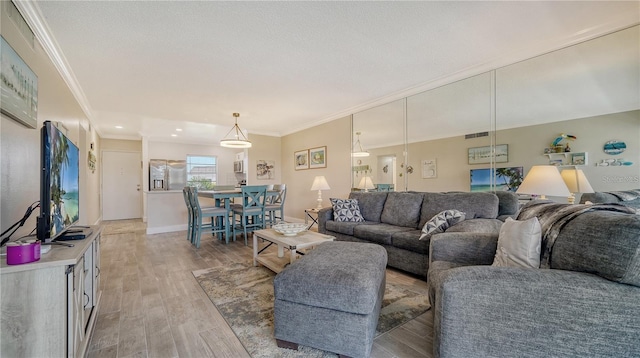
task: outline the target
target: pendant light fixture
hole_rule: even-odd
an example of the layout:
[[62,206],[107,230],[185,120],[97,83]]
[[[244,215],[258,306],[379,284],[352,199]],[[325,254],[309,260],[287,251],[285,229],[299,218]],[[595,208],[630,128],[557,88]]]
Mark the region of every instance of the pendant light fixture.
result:
[[357,140],[353,147],[352,153],[352,157],[367,157],[371,154],[367,151],[363,150],[362,145],[361,146],[359,135],[360,137],[361,132],[356,132],[357,138]]
[[[225,138],[220,141],[220,145],[223,147],[232,148],[250,148],[252,145],[250,141],[246,137],[240,128],[237,123],[238,117],[241,115],[238,113],[232,113],[235,118],[235,125],[231,129],[226,135]],[[235,129],[235,133],[233,138],[226,138],[234,131]]]

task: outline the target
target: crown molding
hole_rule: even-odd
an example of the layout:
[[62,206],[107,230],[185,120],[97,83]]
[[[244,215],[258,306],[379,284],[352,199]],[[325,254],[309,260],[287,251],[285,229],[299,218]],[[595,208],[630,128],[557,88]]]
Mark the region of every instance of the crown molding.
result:
[[55,38],[52,34],[36,2],[31,0],[14,1],[14,3],[28,24],[47,55],[57,70],[81,108],[93,128],[101,138],[102,136],[98,128],[93,121],[92,109],[80,85]]

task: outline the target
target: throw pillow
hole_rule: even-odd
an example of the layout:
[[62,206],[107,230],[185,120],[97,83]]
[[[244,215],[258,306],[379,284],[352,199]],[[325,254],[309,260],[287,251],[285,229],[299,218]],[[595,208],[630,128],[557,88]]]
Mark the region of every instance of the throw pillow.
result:
[[537,217],[533,217],[527,220],[519,221],[508,218],[502,226],[499,235],[496,254],[494,259],[493,266],[506,267],[514,267],[539,268],[540,264],[541,240],[541,226]]
[[450,227],[456,224],[465,220],[465,213],[458,210],[444,210],[435,215],[431,219],[426,222],[422,229],[422,234],[419,239],[420,240],[429,237],[434,234],[443,232]]
[[332,204],[334,216],[334,221],[339,222],[363,222],[365,221],[360,211],[357,199],[343,199],[331,198],[330,200]]

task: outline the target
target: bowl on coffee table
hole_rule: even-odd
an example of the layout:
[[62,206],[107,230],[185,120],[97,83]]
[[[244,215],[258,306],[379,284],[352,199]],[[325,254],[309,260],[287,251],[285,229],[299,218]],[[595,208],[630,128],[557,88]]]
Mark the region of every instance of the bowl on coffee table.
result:
[[299,233],[307,230],[307,225],[302,223],[286,223],[282,222],[274,225],[272,227],[275,231],[285,236],[295,236]]

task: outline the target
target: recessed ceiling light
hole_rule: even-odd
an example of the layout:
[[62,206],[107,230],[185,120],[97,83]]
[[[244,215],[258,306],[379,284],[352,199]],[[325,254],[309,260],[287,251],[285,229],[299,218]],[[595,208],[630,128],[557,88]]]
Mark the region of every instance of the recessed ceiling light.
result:
[[118,125],[114,127],[117,129],[123,129],[123,126]]
[[176,128],[176,131],[180,132],[183,130],[180,128]]
[[171,134],[172,137],[177,137],[177,134]]

